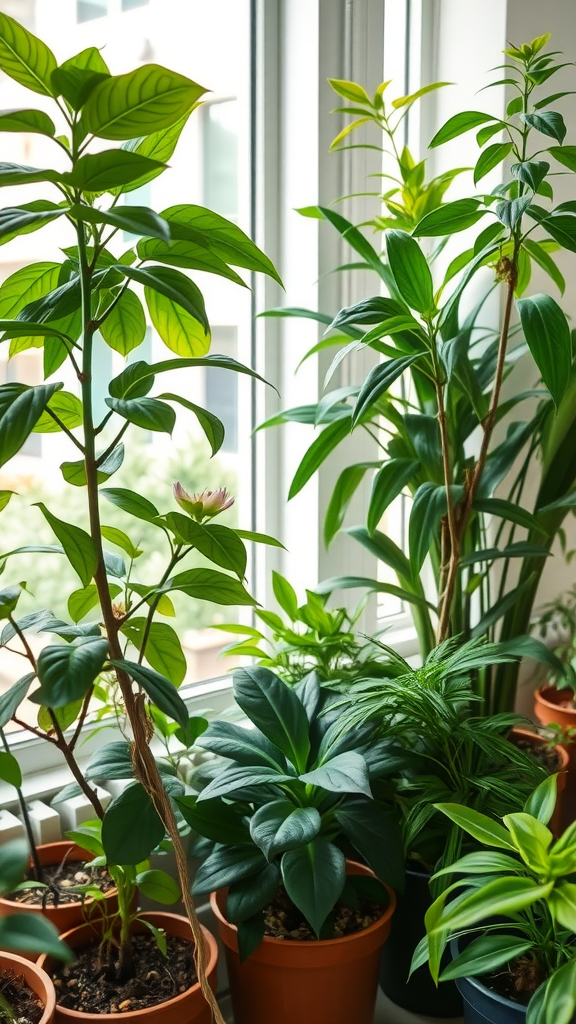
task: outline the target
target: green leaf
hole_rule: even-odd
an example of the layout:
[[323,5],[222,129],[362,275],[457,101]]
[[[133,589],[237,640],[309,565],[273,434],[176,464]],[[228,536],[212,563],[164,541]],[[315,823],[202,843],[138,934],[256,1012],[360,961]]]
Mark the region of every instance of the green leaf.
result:
[[15,20],[5,14],[0,14],[0,68],[10,77],[23,86],[35,92],[48,96],[52,96],[51,75],[57,65],[54,55],[45,43],[29,32]]
[[171,407],[156,399],[142,398],[126,400],[106,397],[105,401],[109,408],[123,418],[143,429],[172,434],[175,425],[176,415]]
[[445,143],[478,126],[487,122],[492,122],[496,120],[492,115],[487,114],[476,111],[465,111],[451,117],[434,136],[429,145],[430,148],[434,148]]
[[440,976],[440,981],[446,981],[469,976],[476,976],[490,973],[514,960],[530,950],[533,945],[532,941],[523,940],[507,935],[490,934],[476,939],[469,943],[461,954],[454,959],[444,970]]
[[119,140],[130,139],[169,128],[188,113],[195,102],[205,93],[205,89],[181,75],[155,64],[145,64],[134,71],[102,81],[89,96],[83,110],[82,119],[88,132],[100,138]]
[[58,931],[52,923],[40,915],[24,913],[22,914],[12,914],[0,920],[0,943],[3,950],[8,950],[28,956],[32,954],[45,953],[54,958],[67,962],[72,962],[74,956],[68,946],[61,941]]
[[266,861],[261,851],[255,846],[247,844],[239,847],[227,846],[218,848],[206,858],[200,866],[195,876],[191,891],[193,895],[198,896],[237,883],[241,880],[261,872],[266,866]]
[[109,393],[115,397],[137,397],[148,392],[141,390],[145,381],[150,381],[147,391],[152,386],[155,376],[160,373],[189,368],[204,367],[212,367],[226,369],[247,375],[266,383],[258,373],[234,359],[219,355],[209,355],[204,357],[189,359],[170,359],[151,365],[143,361],[131,364],[109,384]]
[[[141,155],[122,149],[114,149],[92,154],[86,154],[77,161],[69,177],[70,184],[82,191],[97,192],[108,191],[115,187],[125,185],[152,171],[160,173],[166,165]],[[169,237],[169,232],[165,230],[163,237]],[[125,209],[118,209],[118,214],[123,213]]]
[[[150,626],[144,651],[144,657],[153,669],[165,676],[176,686],[180,686],[186,676],[187,664],[180,640],[175,630],[168,623],[152,622]],[[122,633],[130,639],[138,651],[142,651],[142,643],[146,630],[147,618],[143,617],[132,618],[120,628]]]
[[[104,482],[119,469],[123,462],[124,458],[124,445],[120,444],[101,462],[97,472],[97,477],[98,483]],[[86,486],[86,473],[84,460],[80,460],[75,462],[66,462],[61,464],[60,468],[64,478],[67,482],[75,486]]]
[[16,585],[0,591],[0,619],[6,619],[11,616],[16,607],[21,594],[21,587]]
[[150,869],[137,874],[135,881],[139,891],[147,898],[159,903],[166,905],[170,905],[175,903],[179,900],[181,895],[179,887],[172,877],[164,871],[156,869]]
[[312,770],[300,775],[300,780],[307,784],[322,788],[331,793],[357,793],[372,797],[368,776],[368,769],[365,759],[355,751],[347,751],[327,760]]
[[420,466],[419,461],[399,458],[386,461],[374,477],[367,516],[367,528],[370,533],[374,532],[377,528],[385,511],[414,476]]
[[352,418],[352,427],[356,426],[361,418],[408,368],[415,360],[421,358],[421,354],[419,354],[389,360],[378,364],[371,370],[362,385],[356,401]]
[[[573,933],[576,925],[576,884],[569,882],[564,882],[557,885],[550,895],[548,902],[550,910],[554,919],[562,926]],[[555,868],[553,855],[551,861],[553,868]]]
[[362,86],[352,81],[329,78],[328,81],[333,90],[338,94],[347,99],[353,102],[372,106],[371,100]]
[[142,553],[141,549],[135,547],[129,537],[121,530],[115,527],[103,525],[101,531],[102,536],[111,543],[124,550],[131,560],[135,560]]
[[148,695],[154,704],[165,714],[170,718],[178,723],[182,729],[186,729],[189,717],[187,707],[171,682],[159,673],[134,662],[126,660],[111,660],[110,664],[114,667],[126,672]]
[[309,723],[304,707],[293,689],[267,669],[259,667],[250,667],[236,670],[233,675],[234,683],[234,694],[237,703],[254,724],[291,762],[299,771],[304,771],[310,750]]
[[284,612],[288,615],[293,623],[298,619],[298,601],[296,593],[288,580],[275,570],[272,570],[272,583],[274,595],[278,603]]
[[516,179],[527,185],[536,193],[540,187],[550,168],[550,164],[545,161],[527,161],[520,163],[515,163],[510,167],[511,172]]
[[226,913],[227,919],[233,923],[238,924],[252,917],[264,909],[275,897],[279,883],[279,870],[276,864],[267,864],[259,873],[241,881],[232,886],[227,894]]
[[549,275],[557,286],[562,296],[565,290],[566,284],[564,277],[559,269],[548,253],[541,244],[530,239],[525,239],[523,243],[525,249],[533,260]]
[[413,230],[413,237],[436,237],[453,234],[471,227],[485,215],[486,210],[479,210],[480,202],[474,199],[464,199],[445,204],[430,212],[421,219]]
[[[204,355],[209,351],[211,340],[210,332],[203,321],[189,313],[180,303],[152,288],[145,287],[145,297],[151,320],[158,333],[168,348],[179,356],[197,357]],[[199,292],[197,298],[199,302],[201,297]]]
[[[122,206],[103,211],[84,204],[75,204],[70,207],[70,216],[81,222],[85,222],[93,224],[106,224],[120,230],[138,235],[164,239],[169,238],[169,228],[164,219],[147,207],[133,206]],[[122,264],[114,266],[114,269],[124,271],[131,269]]]
[[0,779],[16,788],[20,788],[22,784],[22,775],[20,767],[14,755],[8,752],[0,751]]
[[349,840],[367,862],[378,878],[402,893],[404,886],[404,851],[401,833],[397,821],[375,801],[357,797],[347,797],[335,810],[335,817]]
[[77,111],[81,109],[91,92],[105,77],[109,77],[109,70],[99,51],[96,47],[89,47],[65,62],[52,72],[51,81],[56,95],[63,95],[73,109]]
[[174,590],[180,591],[188,596],[222,605],[253,605],[257,603],[239,581],[223,573],[209,569],[198,568],[185,571],[172,578],[165,586],[165,591]]
[[531,513],[512,502],[505,499],[495,498],[477,498],[474,503],[474,507],[477,511],[498,517],[515,523],[523,527],[528,530],[541,530],[541,526],[539,520]]
[[508,850],[515,851],[515,847],[507,831],[500,825],[487,816],[473,809],[453,803],[440,803],[433,806],[448,816],[454,823],[468,833],[475,839],[482,844]]
[[509,915],[537,903],[541,899],[546,898],[553,889],[554,882],[539,885],[530,878],[513,876],[499,878],[484,885],[452,906],[447,907],[436,930],[448,928],[452,931],[473,925],[490,918]]
[[0,848],[0,892],[3,896],[12,893],[16,887],[22,880],[28,866],[29,858],[29,848],[25,840],[13,840],[3,844]]
[[78,527],[60,520],[51,513],[42,502],[36,503],[61,544],[70,563],[79,576],[84,587],[89,584],[96,570],[97,564],[97,555],[91,537],[85,531]]
[[450,82],[436,82],[427,85],[410,94],[398,98],[392,101],[392,108],[397,109],[411,104],[416,100],[429,93],[439,88],[454,84]]
[[[13,685],[0,696],[0,728],[4,728],[15,713],[27,694],[34,677],[34,673],[29,673]],[[0,880],[1,878],[1,869],[2,865],[0,855]]]
[[19,385],[3,385],[0,389],[0,466],[4,465],[11,458],[18,453],[40,419],[51,398],[62,384],[51,384],[30,388],[25,388]]
[[556,147],[549,147],[548,152],[556,158],[556,160],[573,171],[576,171],[576,146],[560,146]]
[[83,408],[80,399],[72,393],[64,391],[58,391],[49,399],[45,410],[38,420],[34,428],[34,432],[41,433],[59,433],[61,428],[47,410],[51,410],[70,431],[82,425],[83,419]]
[[284,854],[281,863],[282,876],[285,888],[289,897],[305,917],[318,937],[325,921],[343,891],[346,880],[346,865],[343,853],[333,844],[317,838],[312,842]]
[[568,384],[572,360],[572,343],[569,325],[563,312],[556,302],[549,296],[541,294],[518,300],[517,305],[525,338],[542,377],[544,383],[550,392],[555,405],[558,406]]
[[528,1007],[526,1017],[526,1024],[571,1024],[576,1007],[576,959],[571,959],[553,972],[547,980],[535,993]]
[[268,860],[280,852],[293,849],[306,844],[316,838],[321,828],[321,819],[316,807],[297,807],[286,798],[267,803],[256,810],[250,821],[250,833],[253,840],[261,849]]
[[233,804],[227,803],[220,799],[208,800],[198,803],[198,797],[192,796],[175,797],[175,802],[184,819],[194,831],[214,842],[227,846],[249,843],[250,836],[248,828],[242,819],[242,815],[235,808]]
[[512,142],[496,143],[486,148],[481,154],[476,164],[474,172],[474,183],[475,185],[490,171],[497,166],[508,156],[512,149]]
[[[189,115],[194,107],[170,127],[140,138],[134,138],[123,143],[122,149],[139,154],[154,160],[163,167],[173,155],[182,131],[188,120]],[[114,191],[125,193],[141,187],[158,176],[162,172],[162,168],[149,172],[132,182]]]
[[57,709],[53,709],[51,715],[48,708],[41,706],[38,711],[37,720],[39,728],[48,733],[52,731],[54,726],[52,714],[63,732],[71,726],[77,719],[83,704],[83,700],[79,699]]
[[363,479],[367,470],[378,467],[379,463],[368,462],[355,464],[344,469],[338,478],[333,490],[326,513],[324,525],[324,540],[327,548],[335,537],[343,523],[347,509],[356,491]]
[[182,273],[172,268],[161,266],[155,266],[147,268],[137,268],[116,264],[115,268],[131,279],[160,294],[185,310],[191,318],[198,321],[208,330],[208,323],[205,311],[203,298],[198,288]]
[[212,456],[216,454],[221,447],[225,437],[225,428],[219,418],[212,413],[177,394],[169,393],[164,393],[158,397],[163,400],[176,402],[195,414],[210,445]]
[[[443,516],[447,514],[447,502],[446,487],[428,482],[420,485],[415,495],[410,514],[409,527],[409,540],[410,562],[414,575],[419,573],[429,552]],[[452,486],[452,500],[455,504],[460,495],[460,490]]]
[[271,767],[275,770],[284,771],[286,765],[285,760],[280,750],[265,737],[259,730],[247,729],[229,722],[217,721],[211,723],[207,731],[202,735],[199,744],[202,748],[232,760],[243,766],[264,766]]
[[0,209],[0,240],[8,241],[17,235],[35,230],[56,219],[63,215],[66,210],[59,208],[42,209],[34,208],[30,208],[33,204],[27,207]]
[[410,307],[421,313],[428,313],[432,310],[434,302],[432,276],[425,257],[417,243],[410,235],[403,231],[391,230],[385,234],[386,247],[390,268],[399,291],[403,299]]
[[546,111],[539,113],[523,114],[522,119],[526,124],[543,134],[554,139],[561,145],[565,137],[567,130],[562,115],[554,111]]
[[557,786],[558,774],[552,774],[539,785],[525,802],[524,809],[525,813],[534,817],[544,825],[548,824],[555,810],[557,794]]
[[140,783],[135,783],[114,799],[107,809],[102,822],[102,842],[108,863],[136,865],[147,859],[155,848],[164,838],[165,828],[150,798]]
[[43,648],[38,658],[38,676],[41,687],[30,696],[31,701],[52,708],[61,708],[75,701],[83,699],[102,669],[107,655],[108,641],[103,638],[82,638],[69,644],[53,645]]
[[521,866],[519,861],[507,855],[487,850],[466,855],[448,866],[436,872],[435,877],[458,874],[472,874],[485,875],[504,872],[516,872],[520,870]]
[[32,109],[14,109],[0,112],[0,131],[34,133],[43,134],[49,136],[54,136],[56,130],[53,121],[44,111]]
[[[90,610],[98,605],[99,601],[98,590],[96,584],[92,583],[82,589],[75,591],[69,596],[67,605],[69,614],[72,620],[76,623],[86,616]],[[121,588],[115,584],[109,584],[110,597],[114,598],[121,592]]]
[[244,288],[245,284],[239,275],[223,260],[204,244],[204,238],[201,242],[188,240],[174,239],[169,242],[152,239],[144,239],[137,244],[137,253],[141,260],[155,260],[159,262],[189,270],[200,271],[217,275],[233,282]]
[[104,497],[112,504],[134,517],[151,523],[158,518],[159,514],[158,510],[154,504],[143,496],[129,490],[122,488],[103,488],[99,493]]
[[170,207],[162,212],[162,216],[169,222],[172,239],[182,238],[199,241],[228,264],[266,274],[282,286],[282,282],[271,261],[237,225],[218,214],[199,206],[185,204]]
[[534,573],[511,590],[506,593],[492,605],[476,624],[471,631],[471,636],[474,638],[485,636],[488,630],[511,609],[513,608],[522,594],[533,584]]
[[328,456],[350,432],[351,418],[351,409],[347,414],[326,426],[315,439],[307,450],[298,467],[291,483],[288,496],[289,500],[298,494]]
[[221,525],[212,523],[202,524],[196,522],[189,517],[179,513],[171,512],[164,519],[169,528],[183,541],[194,546],[202,554],[216,564],[232,571],[242,580],[246,570],[247,557],[245,547],[235,531]]

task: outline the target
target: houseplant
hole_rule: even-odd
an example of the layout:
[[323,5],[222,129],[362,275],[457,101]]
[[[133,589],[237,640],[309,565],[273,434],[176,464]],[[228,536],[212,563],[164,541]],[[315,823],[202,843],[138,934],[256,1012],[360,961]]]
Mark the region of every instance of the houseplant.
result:
[[[446,870],[462,876],[443,892],[427,913],[427,936],[415,956],[415,964],[429,959],[431,973],[436,981],[443,978],[457,979],[465,999],[467,1024],[482,1021],[504,1022],[525,1020],[527,1024],[570,1024],[576,1011],[576,959],[573,873],[576,863],[575,826],[570,826],[556,842],[546,826],[555,807],[555,777],[548,778],[529,799],[523,812],[505,815],[502,825],[469,808],[455,804],[438,804],[438,808],[487,849],[466,856]],[[454,959],[440,975],[440,958],[449,940],[453,942]]]
[[411,955],[425,932],[424,918],[432,899],[448,881],[443,875],[432,877],[436,868],[444,868],[469,847],[469,840],[457,824],[436,811],[438,801],[463,803],[496,819],[513,810],[521,810],[527,797],[547,771],[526,752],[515,747],[507,738],[512,727],[524,720],[510,713],[487,717],[474,715],[479,702],[471,687],[470,678],[487,660],[493,664],[508,656],[496,645],[480,641],[448,641],[435,648],[421,668],[412,669],[395,654],[401,674],[390,680],[367,680],[354,683],[336,707],[340,710],[339,727],[343,732],[374,721],[388,751],[387,783],[393,783],[403,816],[403,834],[407,865],[406,891],[399,899],[400,914],[392,922],[392,940],[383,950],[381,980],[382,987],[392,1000],[410,1011],[443,1016],[458,1015],[460,1002],[453,986],[444,986],[436,993],[419,971],[409,982]]
[[[120,76],[112,76],[100,52],[92,46],[58,66],[51,49],[4,13],[0,17],[0,68],[25,88],[50,100],[58,126],[43,109],[2,113],[0,122],[5,130],[40,132],[53,146],[56,166],[42,169],[3,163],[0,173],[2,184],[42,183],[50,196],[0,212],[1,242],[59,221],[64,260],[24,267],[0,286],[0,331],[12,349],[41,345],[47,383],[32,387],[16,382],[0,386],[0,466],[18,452],[32,431],[63,432],[76,456],[60,466],[66,484],[86,488],[85,525],[70,524],[43,504],[28,512],[31,533],[37,516],[45,517],[57,539],[48,559],[66,557],[79,578],[86,610],[95,609],[93,621],[52,623],[49,630],[65,642],[49,643],[36,658],[26,637],[50,616],[42,610],[12,624],[29,664],[27,674],[9,691],[15,712],[31,686],[30,699],[47,710],[56,736],[63,731],[57,716],[63,715],[74,736],[87,715],[95,683],[103,670],[115,678],[130,731],[136,788],[122,818],[110,807],[102,838],[110,863],[130,863],[129,849],[136,828],[145,857],[167,832],[174,847],[185,905],[195,940],[195,962],[200,985],[216,1021],[223,1022],[206,975],[203,940],[190,895],[186,857],[171,804],[150,749],[149,700],[185,729],[189,717],[169,669],[156,670],[155,618],[163,596],[172,591],[226,605],[254,603],[242,582],[246,566],[245,539],[251,535],[211,524],[212,518],[230,504],[224,493],[176,494],[187,514],[169,511],[164,515],[143,494],[123,488],[101,487],[123,463],[123,438],[136,428],[171,433],[176,416],[172,403],[195,415],[215,452],[223,441],[221,421],[177,392],[149,397],[159,373],[213,366],[258,376],[232,359],[208,355],[210,335],[202,294],[183,270],[201,270],[244,284],[233,266],[277,276],[273,266],[237,226],[201,207],[179,203],[159,214],[145,207],[119,203],[128,193],[164,171],[186,121],[206,90],[189,79],[152,63]],[[135,288],[143,287],[148,314],[172,357],[151,365],[143,360],[132,362],[108,384],[107,414],[95,421],[93,383],[96,337],[124,357],[139,347],[145,337],[145,310]],[[131,518],[153,524],[166,552],[165,570],[156,581],[131,581],[136,542],[124,531],[111,532],[103,521],[102,498],[123,509]],[[219,568],[182,568],[180,563],[196,550]],[[7,586],[0,597],[4,615],[13,612],[19,593]],[[66,390],[55,376],[61,369],[78,382],[80,396]],[[120,549],[127,559],[104,551],[104,538]],[[169,650],[182,653],[177,635],[172,630]],[[122,231],[140,238],[125,249]],[[113,147],[94,151],[93,140]],[[18,499],[4,491],[1,504]],[[12,567],[15,552],[2,557]]]
[[[190,924],[184,917],[164,912],[141,913],[137,908],[138,893],[164,905],[172,905],[180,899],[180,889],[171,876],[162,870],[150,868],[149,863],[119,865],[107,863],[103,842],[107,825],[97,821],[80,826],[69,837],[88,846],[97,863],[106,863],[118,891],[118,911],[98,916],[88,910],[83,924],[66,933],[65,941],[75,951],[77,959],[73,966],[58,967],[50,955],[44,956],[39,963],[55,980],[57,988],[56,1021],[74,1020],[95,1021],[116,1012],[137,1014],[140,1020],[144,1011],[152,1006],[155,1020],[174,1020],[174,1013],[181,1021],[209,1024],[211,1014],[196,978],[191,973],[191,960],[180,947],[182,938],[190,945],[193,939]],[[207,975],[212,988],[216,988],[216,943],[206,929],[201,928],[208,965]],[[94,960],[99,968],[95,975],[92,966]],[[71,983],[71,979],[80,979],[78,984]],[[157,1003],[158,993],[164,1001]]]
[[573,588],[565,594],[542,608],[539,618],[537,628],[541,636],[546,639],[563,665],[565,670],[563,674],[550,672],[546,683],[535,692],[535,713],[544,726],[554,724],[561,727],[573,763],[574,757],[574,749],[573,744],[576,725],[576,709],[575,702],[576,678],[575,666],[576,658],[576,589]]
[[[370,741],[372,729],[355,729],[340,737],[326,698],[313,674],[292,687],[263,667],[255,667],[234,672],[235,699],[255,728],[247,729],[231,723],[214,722],[198,741],[203,748],[231,759],[228,767],[217,766],[213,780],[195,797],[175,797],[184,818],[201,837],[204,857],[192,884],[195,896],[212,892],[211,901],[226,949],[235,1018],[238,1024],[265,1024],[272,1018],[280,1024],[330,1019],[331,1024],[371,1024],[376,994],[380,948],[387,935],[395,902],[393,890],[376,883],[371,868],[380,880],[401,889],[404,877],[398,823],[384,803],[373,799],[369,781],[382,771],[382,751]],[[334,909],[341,903],[356,905],[363,895],[376,901],[367,919],[369,926],[348,935],[343,920],[351,910]],[[341,846],[345,842],[361,854],[369,866],[348,864]]]
[[273,570],[272,581],[274,593],[283,616],[277,612],[260,608],[255,609],[255,614],[270,631],[271,637],[251,626],[240,624],[219,625],[215,627],[244,636],[243,640],[229,644],[223,651],[225,655],[256,658],[258,664],[271,669],[286,682],[296,683],[313,670],[323,683],[337,682],[343,684],[353,679],[367,675],[373,676],[384,670],[381,663],[385,661],[387,673],[391,671],[391,662],[367,637],[363,644],[354,629],[365,605],[365,599],[352,612],[344,608],[328,609],[326,605],[329,595],[306,590],[306,601],[299,605],[297,594],[288,580]]
[[[555,105],[567,92],[548,96],[549,81],[564,64],[545,50],[548,35],[506,50],[504,77],[514,92],[504,119],[482,111],[461,111],[440,128],[430,143],[432,149],[476,128],[480,151],[474,170],[474,188],[468,197],[444,204],[445,192],[462,167],[426,182],[426,166],[397,145],[407,112],[422,94],[447,83],[437,83],[387,103],[389,82],[381,84],[372,99],[356,82],[332,81],[334,91],[352,103],[342,111],[356,118],[336,137],[335,149],[347,144],[349,132],[368,122],[376,125],[393,157],[379,214],[368,225],[385,237],[382,255],[356,226],[330,207],[307,208],[303,213],[329,221],[354,251],[355,267],[374,271],[388,295],[376,294],[335,315],[310,313],[332,332],[311,351],[340,346],[326,376],[326,392],[317,404],[289,410],[269,421],[269,425],[291,420],[321,427],[297,469],[288,496],[297,494],[321,464],[357,428],[371,434],[377,464],[366,522],[347,531],[398,576],[398,585],[355,577],[328,580],[326,589],[362,586],[400,596],[411,609],[423,656],[448,635],[481,636],[510,640],[527,633],[538,583],[554,539],[574,501],[575,463],[572,343],[568,321],[554,297],[527,294],[532,263],[545,270],[561,293],[565,284],[551,254],[557,249],[576,250],[574,202],[553,205],[554,175],[575,172],[574,148],[564,144],[566,126]],[[487,666],[474,682],[486,712],[513,710],[518,664]],[[503,296],[501,329],[485,328],[484,299],[468,314],[460,310],[469,285],[483,266],[490,270]],[[324,533],[328,542],[342,525],[350,500],[372,463],[364,462],[344,467],[329,505]],[[377,527],[385,511],[403,490],[412,496],[407,555]],[[339,364],[353,352],[370,348],[375,353],[375,365],[357,386],[335,387]],[[510,398],[502,398],[502,385],[527,349],[533,362],[534,389],[510,388]],[[441,270],[441,252],[452,236],[479,225],[480,233]],[[482,190],[485,175],[509,157],[513,164],[503,183],[487,194]],[[541,478],[533,509],[524,507],[527,473],[537,467]],[[430,607],[419,575],[428,557],[436,587]],[[272,310],[272,315],[306,315],[306,310]],[[523,338],[512,319],[515,302]],[[407,392],[390,388],[402,377]],[[494,496],[501,485],[505,496]]]

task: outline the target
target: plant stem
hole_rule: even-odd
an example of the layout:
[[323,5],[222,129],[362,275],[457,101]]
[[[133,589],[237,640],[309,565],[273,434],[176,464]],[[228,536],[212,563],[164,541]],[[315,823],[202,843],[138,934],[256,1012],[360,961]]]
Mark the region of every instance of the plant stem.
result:
[[[20,787],[15,787],[26,833],[30,849],[33,866],[34,879],[38,882],[43,882],[44,876],[41,864],[39,859],[28,810],[24,795]],[[11,754],[10,749],[5,734],[4,729],[0,727],[0,738],[3,746],[6,753]]]

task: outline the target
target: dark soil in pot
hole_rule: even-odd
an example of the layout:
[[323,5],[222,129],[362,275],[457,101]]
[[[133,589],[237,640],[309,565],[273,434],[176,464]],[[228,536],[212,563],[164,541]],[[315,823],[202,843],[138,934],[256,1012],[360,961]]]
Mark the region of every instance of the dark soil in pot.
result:
[[[14,969],[0,971],[0,995],[7,1000],[14,1012],[13,1024],[38,1024],[44,1014],[44,1006],[36,994],[32,991],[23,978],[18,976]],[[1,1015],[0,1019],[5,1020],[5,1015]]]
[[[265,911],[265,935],[280,939],[291,939],[301,941],[316,941],[317,937],[302,914],[289,898],[283,886],[280,886],[274,899]],[[321,938],[338,938],[356,933],[370,926],[382,916],[388,904],[359,897],[357,908],[338,903]]]
[[[85,861],[64,859],[60,864],[43,866],[43,880],[49,889],[39,888],[24,889],[10,894],[5,898],[24,906],[51,906],[78,902],[81,897],[77,892],[67,891],[78,885],[91,885],[95,886],[105,893],[111,891],[114,887],[114,883],[105,868],[87,868]],[[28,871],[25,881],[34,881],[33,871]]]
[[462,1013],[462,999],[454,982],[444,982],[436,988],[426,965],[420,968],[408,979],[412,957],[416,947],[425,934],[424,916],[432,901],[428,885],[430,876],[423,871],[409,868],[406,873],[405,893],[398,895],[397,910],[393,917],[389,941],[383,946],[380,970],[380,987],[390,1000],[407,1011],[434,1017],[459,1017]]
[[562,770],[562,760],[558,751],[554,746],[550,747],[545,744],[540,745],[536,745],[529,740],[520,736],[514,739],[514,746],[530,756],[538,764],[547,769],[551,774]]
[[131,967],[119,978],[120,971],[117,963],[104,963],[102,950],[97,944],[81,951],[75,964],[56,967],[53,973],[53,980],[56,991],[57,1005],[79,1012],[99,1014],[131,1012],[156,1006],[184,992],[197,982],[192,956],[193,946],[189,941],[172,935],[166,935],[167,949],[166,955],[160,950],[153,934],[133,935],[133,959]]

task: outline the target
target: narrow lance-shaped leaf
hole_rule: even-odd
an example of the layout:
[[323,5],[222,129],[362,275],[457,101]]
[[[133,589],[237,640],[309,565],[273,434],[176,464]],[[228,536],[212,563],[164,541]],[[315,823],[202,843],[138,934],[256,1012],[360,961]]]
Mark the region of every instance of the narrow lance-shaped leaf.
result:
[[545,384],[549,391],[557,408],[569,382],[572,359],[572,342],[569,325],[563,312],[556,302],[549,296],[542,294],[518,300],[517,305],[525,338]]

